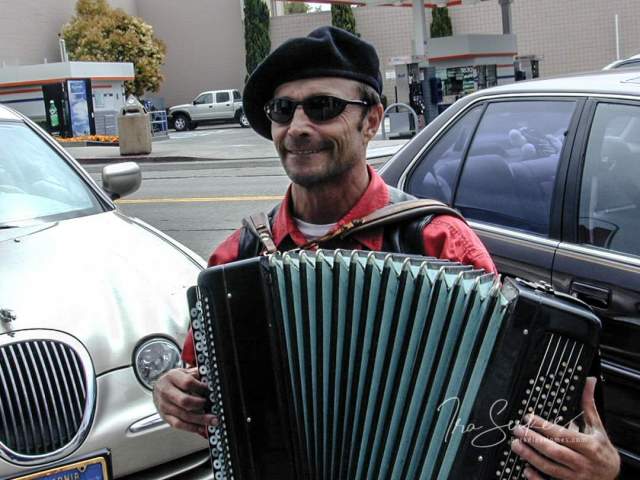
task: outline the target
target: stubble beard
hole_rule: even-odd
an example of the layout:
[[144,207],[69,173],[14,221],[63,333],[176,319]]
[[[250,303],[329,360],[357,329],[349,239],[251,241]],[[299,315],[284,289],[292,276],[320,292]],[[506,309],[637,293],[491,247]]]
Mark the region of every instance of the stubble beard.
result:
[[[352,168],[356,163],[355,159],[351,158],[339,158],[338,147],[334,142],[327,142],[323,147],[321,155],[324,156],[322,168],[316,169],[305,168],[302,162],[297,162],[297,165],[293,166],[287,160],[288,150],[281,145],[275,145],[281,159],[281,163],[287,175],[292,182],[306,189],[310,189],[328,184],[333,182]],[[314,162],[310,158],[308,162]]]

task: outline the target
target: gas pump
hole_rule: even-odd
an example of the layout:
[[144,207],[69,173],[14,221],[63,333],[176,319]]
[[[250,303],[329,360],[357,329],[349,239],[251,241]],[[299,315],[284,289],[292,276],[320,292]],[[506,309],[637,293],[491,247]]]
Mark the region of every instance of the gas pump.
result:
[[[437,102],[432,102],[438,95],[431,91],[437,86],[432,79],[436,78],[436,72],[434,67],[428,66],[425,57],[410,56],[412,57],[395,57],[391,59],[389,63],[393,65],[395,69],[396,91],[396,97],[395,102],[405,103],[411,106],[418,116],[419,122],[418,129],[423,127],[435,118],[438,114]],[[413,125],[413,119],[409,117],[409,122]],[[411,125],[412,129],[416,127]]]

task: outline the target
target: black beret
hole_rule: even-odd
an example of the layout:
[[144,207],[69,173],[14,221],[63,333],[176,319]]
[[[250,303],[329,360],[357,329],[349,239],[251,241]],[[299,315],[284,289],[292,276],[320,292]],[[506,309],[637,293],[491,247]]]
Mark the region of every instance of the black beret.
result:
[[324,26],[313,31],[306,37],[294,38],[285,42],[268,55],[265,59],[254,71],[248,80],[243,93],[243,108],[249,122],[255,131],[264,137],[271,139],[271,123],[264,111],[264,105],[271,99],[277,87],[288,82],[301,79],[319,77],[340,77],[355,80],[370,85],[380,94],[382,90],[382,80],[379,68],[379,59],[373,46],[347,31],[329,26]]

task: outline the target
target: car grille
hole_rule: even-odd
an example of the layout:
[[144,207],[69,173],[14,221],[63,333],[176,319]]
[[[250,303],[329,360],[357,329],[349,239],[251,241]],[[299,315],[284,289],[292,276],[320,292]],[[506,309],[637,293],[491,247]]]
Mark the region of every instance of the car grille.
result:
[[78,347],[83,348],[74,338],[71,344],[63,340],[66,336],[55,332],[58,339],[41,338],[7,342],[3,341],[0,347],[0,441],[3,455],[19,463],[33,463],[38,460],[51,460],[51,453],[66,451],[71,444],[78,441],[91,418],[93,405],[88,406],[88,398],[93,397],[95,387],[92,383],[93,371],[86,352],[78,351]]

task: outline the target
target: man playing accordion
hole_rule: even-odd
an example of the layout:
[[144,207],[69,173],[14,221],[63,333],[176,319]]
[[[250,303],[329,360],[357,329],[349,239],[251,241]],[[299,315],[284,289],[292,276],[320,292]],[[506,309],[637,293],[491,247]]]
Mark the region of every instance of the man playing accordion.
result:
[[[269,215],[266,245],[281,251],[308,246],[310,241],[327,238],[350,223],[390,204],[408,200],[409,196],[388,187],[366,161],[366,146],[377,132],[384,113],[380,100],[382,86],[378,56],[371,45],[345,31],[331,27],[321,27],[305,37],[291,39],[272,52],[250,77],[244,91],[244,111],[255,132],[273,141],[291,183],[283,200]],[[512,449],[531,465],[524,474],[531,479],[543,479],[542,474],[562,479],[614,479],[619,471],[619,456],[607,436],[596,410],[593,396],[595,379],[587,381],[582,401],[586,427],[582,433],[556,425],[546,426],[534,416],[530,428],[517,427]],[[397,252],[398,236],[402,245],[411,245],[405,253],[415,253],[456,261],[494,272],[495,267],[485,247],[463,220],[447,213],[424,218],[418,229],[410,231],[393,226],[365,230],[340,240],[336,237],[320,243],[322,247]],[[173,427],[200,434],[207,425],[216,425],[218,419],[204,412],[206,388],[193,368],[171,370],[156,383],[153,397],[161,416]],[[245,226],[235,232],[216,248],[209,260],[210,267],[254,256],[263,249],[255,234]],[[189,368],[195,364],[193,341],[190,331],[183,348],[183,360]]]

